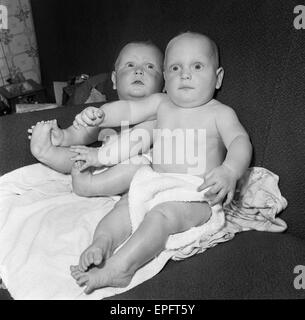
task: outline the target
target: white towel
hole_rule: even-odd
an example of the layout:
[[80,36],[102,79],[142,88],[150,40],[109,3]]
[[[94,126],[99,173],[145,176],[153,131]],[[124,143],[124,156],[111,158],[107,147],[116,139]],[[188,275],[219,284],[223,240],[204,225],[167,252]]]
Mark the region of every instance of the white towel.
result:
[[[198,177],[186,174],[160,173],[154,171],[149,165],[145,165],[138,170],[133,179],[130,187],[129,196],[129,207],[132,229],[132,233],[136,230],[144,218],[145,214],[158,204],[169,201],[200,202],[207,202],[205,195],[208,189],[198,192],[197,188],[203,183],[203,179]],[[187,231],[170,236],[166,244],[166,249],[170,250],[181,249],[202,238],[206,238],[211,236],[221,229],[225,223],[225,216],[221,205],[218,204],[212,207],[210,219],[204,224],[198,227],[194,227]]]
[[0,275],[13,298],[18,299],[99,299],[123,292],[149,279],[160,272],[169,259],[183,259],[194,254],[202,252],[218,243],[232,239],[236,232],[252,229],[279,232],[285,230],[286,226],[285,222],[275,216],[287,205],[286,200],[282,197],[278,188],[278,177],[266,169],[256,168],[249,170],[246,178],[238,193],[238,197],[231,206],[225,208],[225,225],[217,232],[207,238],[201,238],[193,242],[182,250],[165,250],[157,257],[138,270],[127,288],[105,288],[97,290],[89,295],[85,295],[70,274],[69,266],[77,264],[81,253],[91,244],[94,231],[101,218],[111,210],[119,197],[105,197],[87,198],[79,197],[71,192],[71,177],[56,172],[40,164],[36,164],[18,169],[0,177]]

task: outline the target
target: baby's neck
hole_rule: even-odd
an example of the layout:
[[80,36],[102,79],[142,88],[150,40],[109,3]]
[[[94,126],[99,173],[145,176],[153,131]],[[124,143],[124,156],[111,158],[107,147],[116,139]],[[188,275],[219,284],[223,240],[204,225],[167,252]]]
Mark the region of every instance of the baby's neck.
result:
[[197,105],[199,106],[190,107],[186,107],[179,105],[174,104],[179,110],[187,112],[196,112],[194,111],[203,110],[201,109],[209,107],[214,104],[215,100],[216,99],[212,99],[207,102],[203,104]]

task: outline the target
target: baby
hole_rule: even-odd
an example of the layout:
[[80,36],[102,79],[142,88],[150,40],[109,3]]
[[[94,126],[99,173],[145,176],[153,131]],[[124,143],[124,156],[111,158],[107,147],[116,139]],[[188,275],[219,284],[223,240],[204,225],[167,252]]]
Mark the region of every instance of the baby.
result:
[[[72,126],[62,130],[57,125],[56,120],[39,122],[28,131],[31,133],[31,152],[39,161],[60,172],[72,174],[72,182],[74,192],[82,196],[112,195],[122,193],[127,191],[129,187],[131,179],[138,168],[137,164],[124,165],[124,175],[122,175],[121,165],[117,163],[150,148],[151,141],[147,141],[144,150],[134,148],[132,153],[125,149],[125,154],[121,154],[119,158],[105,164],[98,162],[99,167],[104,165],[113,166],[99,174],[93,175],[90,170],[86,170],[88,166],[84,165],[78,160],[73,167],[76,154],[73,149],[68,148],[73,145],[86,145],[95,142],[98,138],[105,141],[109,132],[98,127],[84,127],[76,128]],[[116,60],[115,65],[115,69],[112,73],[113,88],[116,89],[119,99],[128,100],[139,100],[152,94],[161,91],[163,82],[162,75],[162,70],[163,56],[159,49],[153,44],[149,42],[132,42],[123,47]],[[139,125],[150,132],[154,126],[156,121],[147,121]],[[114,141],[127,145],[124,141],[127,137],[116,139],[111,139],[102,148],[107,153],[107,147]],[[82,148],[83,153],[95,149],[77,146],[77,149]],[[138,162],[142,162],[140,158]]]
[[[157,121],[153,144],[152,167],[156,172],[191,174],[204,178],[198,191],[211,187],[206,193],[211,202],[165,202],[154,207],[145,216],[138,228],[131,235],[131,226],[127,196],[122,197],[115,208],[101,220],[95,231],[93,242],[81,255],[79,265],[71,267],[71,274],[80,286],[85,285],[85,292],[89,293],[96,288],[111,286],[123,287],[129,284],[135,272],[142,266],[164,250],[167,239],[170,235],[183,232],[193,227],[202,225],[210,218],[212,206],[226,199],[225,204],[229,203],[233,197],[237,180],[241,177],[248,167],[252,154],[252,148],[248,135],[232,109],[213,98],[216,89],[221,87],[224,71],[219,65],[217,45],[210,39],[200,34],[188,32],[177,36],[170,41],[165,51],[164,72],[166,94],[155,94],[140,101],[119,101],[101,106],[100,111],[102,116],[98,119],[91,117],[97,108],[89,107],[76,117],[76,123],[89,125],[117,126],[121,120],[129,120],[132,124],[154,119]],[[193,161],[175,162],[169,163],[164,155],[169,149],[171,154],[184,159],[187,155],[178,140],[176,145],[161,132],[180,130],[187,136],[189,130],[194,131],[193,139],[186,139],[187,143],[191,141],[199,160],[197,168],[193,168]],[[205,152],[200,152],[201,145],[198,141],[205,142]],[[123,243],[124,244],[113,254],[114,250]],[[200,135],[204,132],[204,140]],[[99,266],[88,269],[92,265]]]

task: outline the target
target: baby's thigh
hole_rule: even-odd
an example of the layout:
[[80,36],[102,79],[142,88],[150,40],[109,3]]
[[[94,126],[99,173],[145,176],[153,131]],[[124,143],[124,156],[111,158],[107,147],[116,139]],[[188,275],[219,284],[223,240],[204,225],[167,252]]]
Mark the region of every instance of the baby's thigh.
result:
[[151,163],[151,162],[148,155],[138,155],[134,156],[121,162],[121,164],[126,164],[132,166],[138,167],[145,165],[150,165]]
[[194,227],[204,224],[209,218],[211,214],[211,209],[207,202],[189,202],[171,201],[169,202],[165,202],[154,207],[153,211],[161,212],[172,224],[177,231],[175,232],[182,232]]

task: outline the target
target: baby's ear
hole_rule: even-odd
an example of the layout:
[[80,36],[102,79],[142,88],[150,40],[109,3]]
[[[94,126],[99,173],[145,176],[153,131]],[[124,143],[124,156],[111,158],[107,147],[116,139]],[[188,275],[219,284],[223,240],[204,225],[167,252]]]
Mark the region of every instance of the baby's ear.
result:
[[217,78],[216,85],[216,89],[219,89],[221,87],[224,75],[224,69],[221,67],[217,69],[216,74]]
[[116,71],[112,71],[111,78],[113,85],[113,89],[116,90]]

